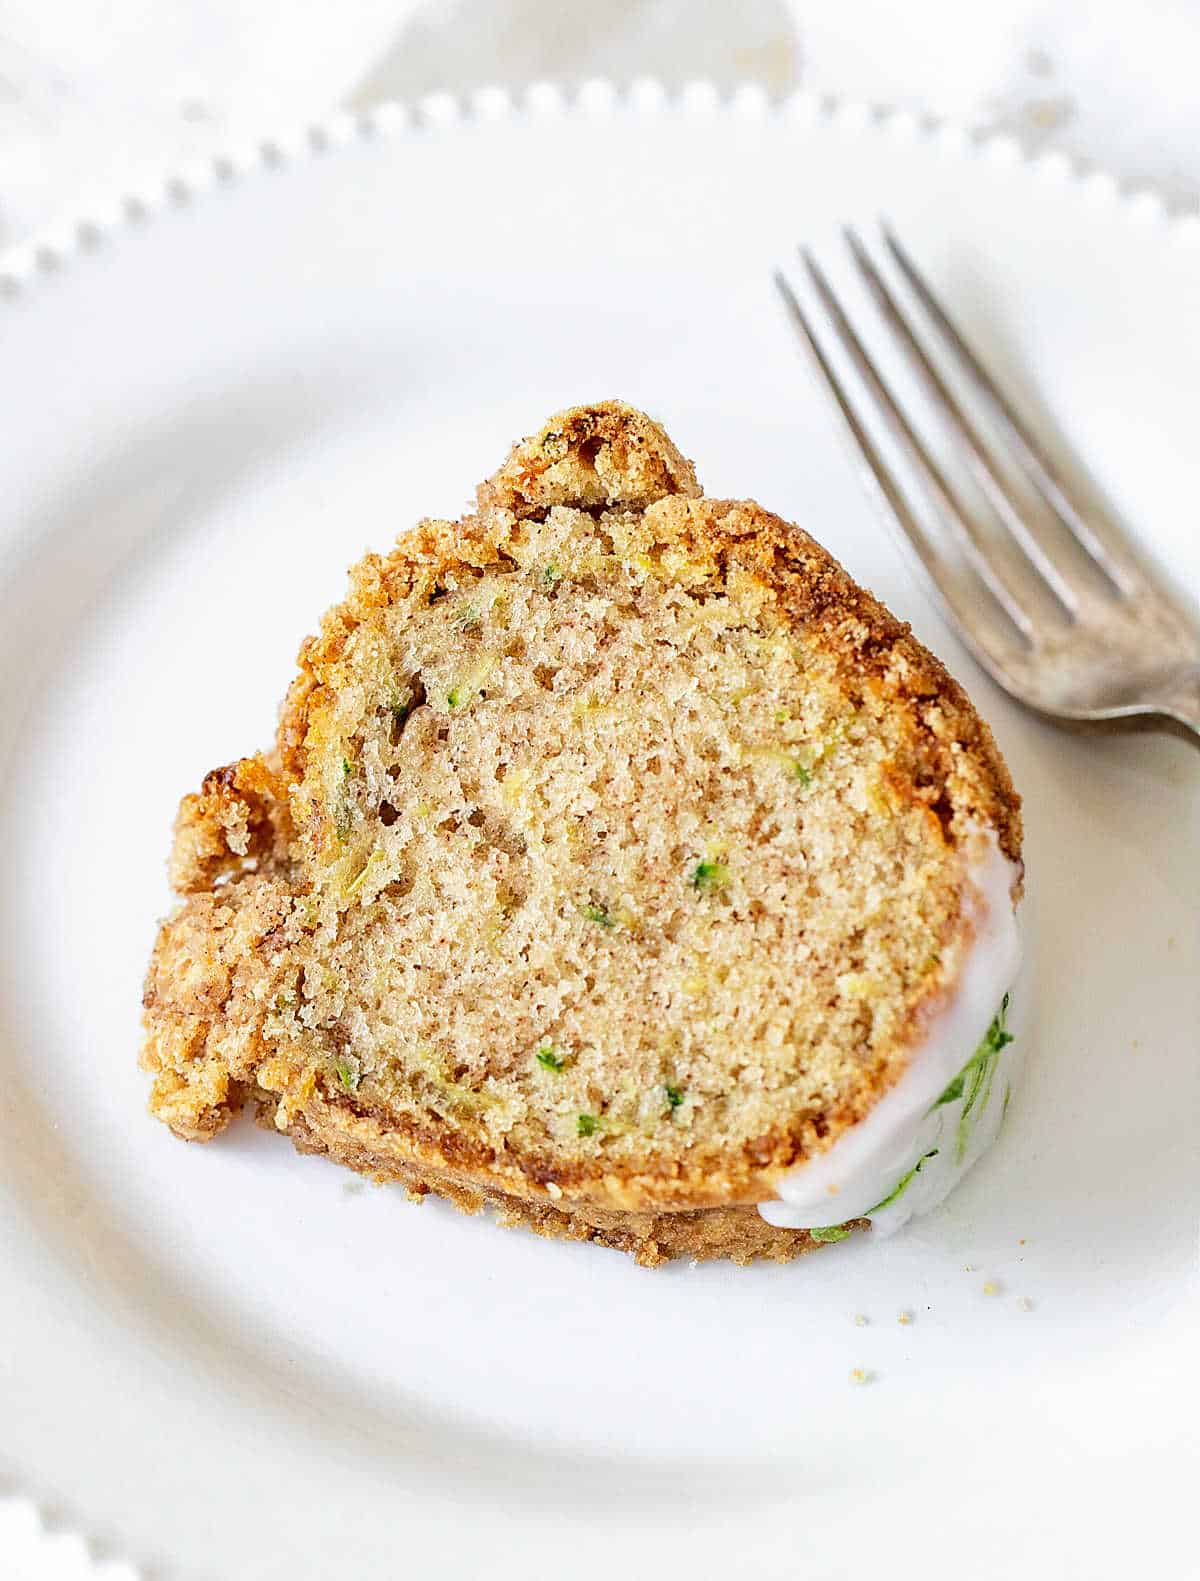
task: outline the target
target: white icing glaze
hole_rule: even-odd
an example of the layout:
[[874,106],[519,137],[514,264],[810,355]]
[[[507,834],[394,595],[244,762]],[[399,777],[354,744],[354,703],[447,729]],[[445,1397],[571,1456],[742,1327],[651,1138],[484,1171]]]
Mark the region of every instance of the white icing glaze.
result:
[[[796,1228],[821,1228],[868,1215],[877,1233],[891,1234],[916,1213],[936,1208],[998,1133],[1014,1068],[1011,1045],[1003,1049],[984,1087],[966,1083],[961,1098],[933,1107],[978,1048],[1017,972],[1021,951],[1011,895],[1018,869],[1000,850],[993,831],[975,828],[966,834],[966,893],[973,929],[952,990],[931,1016],[903,1074],[860,1122],[837,1138],[827,1150],[786,1173],[777,1183],[779,1199],[759,1204],[761,1214],[771,1224]],[[920,1167],[894,1202],[872,1213],[918,1163]]]

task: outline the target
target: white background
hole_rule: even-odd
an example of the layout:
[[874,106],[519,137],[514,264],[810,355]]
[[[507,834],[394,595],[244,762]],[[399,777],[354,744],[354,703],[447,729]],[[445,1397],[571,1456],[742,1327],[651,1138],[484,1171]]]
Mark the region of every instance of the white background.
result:
[[[1031,151],[1052,147],[1112,171],[1125,186],[1157,189],[1178,210],[1200,207],[1199,3],[1194,0],[1013,0],[988,6],[916,0],[738,0],[377,0],[108,0],[6,0],[0,12],[0,248],[24,241],[63,217],[77,218],[103,195],[130,192],[190,158],[343,108],[441,92],[468,94],[486,85],[655,75],[672,87],[702,76],[724,87],[752,78],[780,95],[794,88],[945,113],[977,127],[1007,130]],[[126,1579],[131,1572],[66,1535],[48,1538],[29,1506],[0,1485],[0,1575],[7,1581]]]

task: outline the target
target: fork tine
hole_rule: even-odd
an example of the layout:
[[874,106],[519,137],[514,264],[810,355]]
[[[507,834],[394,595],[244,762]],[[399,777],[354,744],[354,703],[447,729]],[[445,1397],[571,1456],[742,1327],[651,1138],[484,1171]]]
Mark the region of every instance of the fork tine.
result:
[[967,595],[953,566],[928,537],[899,485],[856,412],[842,384],[828,360],[802,306],[783,273],[777,270],[773,279],[816,372],[837,405],[862,462],[861,474],[880,508],[905,537],[919,559],[950,622],[982,664],[1001,684],[1008,685],[1007,672],[1012,658],[1011,647],[991,622],[981,617],[979,605]]
[[1133,551],[1112,524],[1106,522],[1101,532],[1073,499],[1056,467],[986,369],[941,304],[890,226],[885,221],[881,227],[886,247],[925,310],[966,373],[970,383],[1023,462],[1025,473],[1054,513],[1118,591],[1130,595],[1145,587],[1146,580]]
[[1026,598],[985,538],[971,514],[907,418],[845,314],[819,265],[808,250],[801,248],[801,258],[834,328],[873,393],[886,423],[901,442],[936,501],[941,514],[975,568],[1011,620],[1032,645],[1035,634],[1034,622],[1026,607]]
[[1019,500],[1000,466],[938,371],[856,233],[847,226],[843,234],[863,277],[898,344],[920,377],[932,402],[954,436],[963,443],[973,473],[1003,523],[1019,543],[1028,560],[1072,619],[1079,608],[1078,583],[1052,555],[1047,539],[1027,520]]

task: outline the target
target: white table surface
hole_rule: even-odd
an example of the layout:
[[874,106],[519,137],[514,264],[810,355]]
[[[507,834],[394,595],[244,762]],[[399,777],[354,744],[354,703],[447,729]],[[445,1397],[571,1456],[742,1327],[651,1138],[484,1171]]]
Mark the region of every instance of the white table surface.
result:
[[[438,93],[466,95],[486,86],[655,76],[671,88],[702,77],[724,89],[754,79],[778,96],[800,87],[819,94],[928,111],[1013,135],[1030,153],[1051,148],[1112,172],[1125,187],[1157,191],[1173,210],[1200,210],[1200,97],[1195,87],[1200,51],[1200,0],[1004,0],[987,7],[930,0],[635,0],[248,0],[6,0],[0,19],[0,248],[17,246],[64,221],[85,218],[92,203],[139,190],[189,160],[347,108]],[[0,1575],[7,1581],[132,1581],[134,1571],[71,1531],[69,1512],[34,1511],[20,1486],[20,1467],[5,1467],[0,1440]]]

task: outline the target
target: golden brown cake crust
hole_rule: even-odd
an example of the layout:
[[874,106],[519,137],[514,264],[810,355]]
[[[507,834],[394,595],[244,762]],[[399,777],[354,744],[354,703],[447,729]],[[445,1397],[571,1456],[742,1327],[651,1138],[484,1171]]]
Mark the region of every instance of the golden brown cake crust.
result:
[[[559,1207],[553,1199],[533,1201],[480,1187],[474,1177],[443,1171],[424,1171],[359,1145],[341,1129],[309,1123],[303,1115],[295,1115],[286,1132],[301,1153],[322,1154],[381,1185],[395,1183],[404,1186],[412,1202],[434,1193],[470,1216],[489,1208],[502,1228],[526,1228],[543,1237],[593,1243],[631,1254],[640,1266],[653,1267],[678,1257],[697,1262],[725,1259],[743,1266],[760,1259],[784,1264],[821,1245],[808,1231],[773,1226],[751,1205],[665,1212],[627,1212],[586,1205]],[[259,1113],[262,1124],[274,1126],[275,1105],[267,1096]],[[868,1221],[859,1219],[841,1227],[849,1230],[866,1229]]]
[[[897,1077],[923,1016],[952,983],[933,972],[921,993],[911,995],[887,1057],[864,1063],[818,1113],[774,1122],[734,1143],[700,1134],[641,1153],[614,1131],[605,1148],[545,1143],[509,1149],[480,1123],[397,1111],[359,1085],[357,1062],[346,1067],[330,1032],[317,1055],[307,1033],[291,1046],[280,1030],[298,1000],[313,993],[312,938],[324,891],[347,860],[342,814],[329,791],[331,755],[345,752],[334,719],[348,688],[359,684],[360,647],[397,605],[431,605],[450,586],[511,569],[535,526],[565,511],[655,550],[646,574],[670,586],[732,592],[784,629],[803,632],[806,650],[845,693],[850,708],[889,722],[894,743],[872,790],[937,848],[951,851],[967,826],[992,828],[1005,855],[1020,863],[1020,804],[990,731],[942,665],[811,537],[753,503],[703,498],[691,467],[652,420],[617,402],[563,412],[518,446],[480,492],[477,512],[460,523],[424,522],[387,556],[369,555],[352,571],[350,593],[306,643],[282,713],[275,751],[214,772],[180,808],[171,876],[186,903],[162,928],[146,982],[144,1063],[156,1076],[152,1107],[180,1136],[203,1140],[218,1132],[251,1090],[303,1150],[324,1151],[354,1168],[479,1206],[485,1199],[539,1232],[619,1245],[647,1263],[673,1255],[788,1258],[813,1244],[806,1232],[773,1229],[755,1211],[780,1174],[858,1120]],[[352,1075],[354,1090],[340,1089],[330,1069]],[[412,699],[396,707],[403,731]]]

